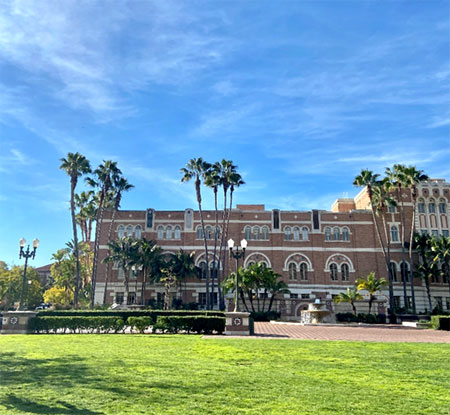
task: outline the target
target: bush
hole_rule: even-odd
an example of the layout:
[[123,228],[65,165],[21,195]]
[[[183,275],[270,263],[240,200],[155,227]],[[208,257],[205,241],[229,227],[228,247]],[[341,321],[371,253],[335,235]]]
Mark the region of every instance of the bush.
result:
[[165,333],[177,333],[181,331],[184,331],[188,333],[194,332],[198,333],[211,334],[214,332],[221,334],[225,331],[225,317],[209,316],[158,316],[157,322],[154,326],[154,331],[159,330]]
[[268,311],[263,312],[254,312],[250,313],[250,317],[255,321],[263,321],[278,320],[280,317],[280,313],[276,311]]
[[436,330],[443,330],[450,331],[450,316],[447,316],[440,315],[436,316],[431,316],[431,327]]
[[132,330],[134,328],[142,334],[144,333],[146,329],[154,323],[151,317],[145,316],[141,317],[129,317],[127,321],[127,324],[131,326]]
[[359,313],[355,316],[352,312],[348,312],[346,313],[336,313],[336,319],[338,322],[353,323],[379,324],[386,324],[386,317],[383,313],[376,316],[372,314]]
[[63,317],[59,316],[51,317],[42,317],[38,316],[31,319],[29,325],[30,330],[36,333],[57,333],[61,331],[66,334],[67,330],[73,333],[77,332],[87,331],[91,333],[95,331],[108,333],[112,331],[117,332],[123,329],[124,325],[123,319],[115,317],[95,317],[73,316]]

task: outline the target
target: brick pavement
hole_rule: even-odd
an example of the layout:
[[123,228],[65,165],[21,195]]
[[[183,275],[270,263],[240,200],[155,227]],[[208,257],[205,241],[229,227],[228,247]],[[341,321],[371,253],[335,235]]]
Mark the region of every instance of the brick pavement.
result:
[[430,330],[424,330],[393,325],[379,326],[344,326],[340,327],[334,326],[304,326],[293,323],[281,323],[255,322],[255,337],[270,338],[302,339],[315,340],[338,340],[361,341],[394,342],[416,342],[439,343],[450,343],[450,332]]

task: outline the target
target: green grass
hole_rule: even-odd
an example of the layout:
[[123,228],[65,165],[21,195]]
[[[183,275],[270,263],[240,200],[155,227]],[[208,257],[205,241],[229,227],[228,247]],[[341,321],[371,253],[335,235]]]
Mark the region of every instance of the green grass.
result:
[[346,414],[383,415],[450,414],[450,346],[439,344],[336,342],[246,339],[204,339],[198,336],[132,335],[18,335],[0,337],[0,414],[182,414],[284,414]]

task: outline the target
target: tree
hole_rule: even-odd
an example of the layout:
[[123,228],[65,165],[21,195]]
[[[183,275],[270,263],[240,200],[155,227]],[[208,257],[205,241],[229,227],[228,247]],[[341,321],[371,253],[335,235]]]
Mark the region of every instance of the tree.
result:
[[78,178],[85,174],[91,173],[91,169],[89,161],[82,155],[78,153],[68,153],[67,158],[62,158],[60,169],[64,170],[69,175],[71,184],[70,201],[74,243],[75,249],[74,253],[76,261],[76,275],[75,282],[74,303],[74,307],[78,306],[80,272],[80,268],[78,246],[77,224],[75,214],[75,190],[78,182]]
[[441,236],[440,238],[431,238],[431,250],[434,254],[433,261],[436,264],[441,264],[441,276],[443,277],[443,281],[448,283],[450,293],[450,237]]
[[356,288],[347,288],[347,292],[345,293],[339,293],[337,297],[334,300],[335,303],[341,303],[343,302],[351,304],[354,315],[358,314],[357,313],[355,302],[358,301],[362,300],[363,298]]
[[375,272],[370,272],[365,278],[363,277],[358,278],[356,281],[357,291],[367,291],[369,295],[369,315],[371,312],[372,305],[375,298],[375,293],[383,289],[387,282],[384,278],[378,279],[375,276]]
[[98,263],[98,259],[100,240],[100,233],[103,223],[104,212],[106,203],[111,196],[110,194],[114,181],[123,172],[117,167],[117,163],[109,160],[104,160],[93,173],[93,177],[87,178],[86,181],[91,187],[99,189],[100,193],[100,199],[98,205],[96,221],[96,227],[94,247],[94,253],[92,273],[92,278],[91,307],[94,307],[95,297],[96,282]]
[[180,297],[182,300],[182,285],[188,278],[192,277],[196,277],[198,274],[198,270],[195,264],[195,252],[189,253],[180,248],[179,251],[170,255],[169,265],[176,280],[176,284],[180,290]]
[[50,303],[55,306],[59,306],[66,307],[70,306],[74,300],[72,292],[67,292],[64,288],[60,288],[55,285],[44,292],[44,303]]
[[202,208],[201,185],[201,180],[206,177],[211,166],[211,165],[201,158],[192,158],[186,165],[186,167],[180,169],[180,171],[183,175],[181,182],[188,182],[193,179],[195,179],[195,186],[196,196],[199,208],[199,212],[204,243],[206,260],[207,267],[206,270],[206,307],[207,309],[211,308],[210,297],[210,277],[209,256],[207,240],[207,236],[205,230]]

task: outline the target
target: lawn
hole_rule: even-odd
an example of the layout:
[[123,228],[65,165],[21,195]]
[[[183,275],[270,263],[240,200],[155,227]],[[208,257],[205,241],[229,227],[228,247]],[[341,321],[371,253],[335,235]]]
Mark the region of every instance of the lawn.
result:
[[450,414],[450,345],[430,344],[335,342],[258,339],[204,339],[200,336],[132,335],[20,335],[0,337],[0,414],[179,414],[183,415],[222,414],[365,414],[408,414]]

